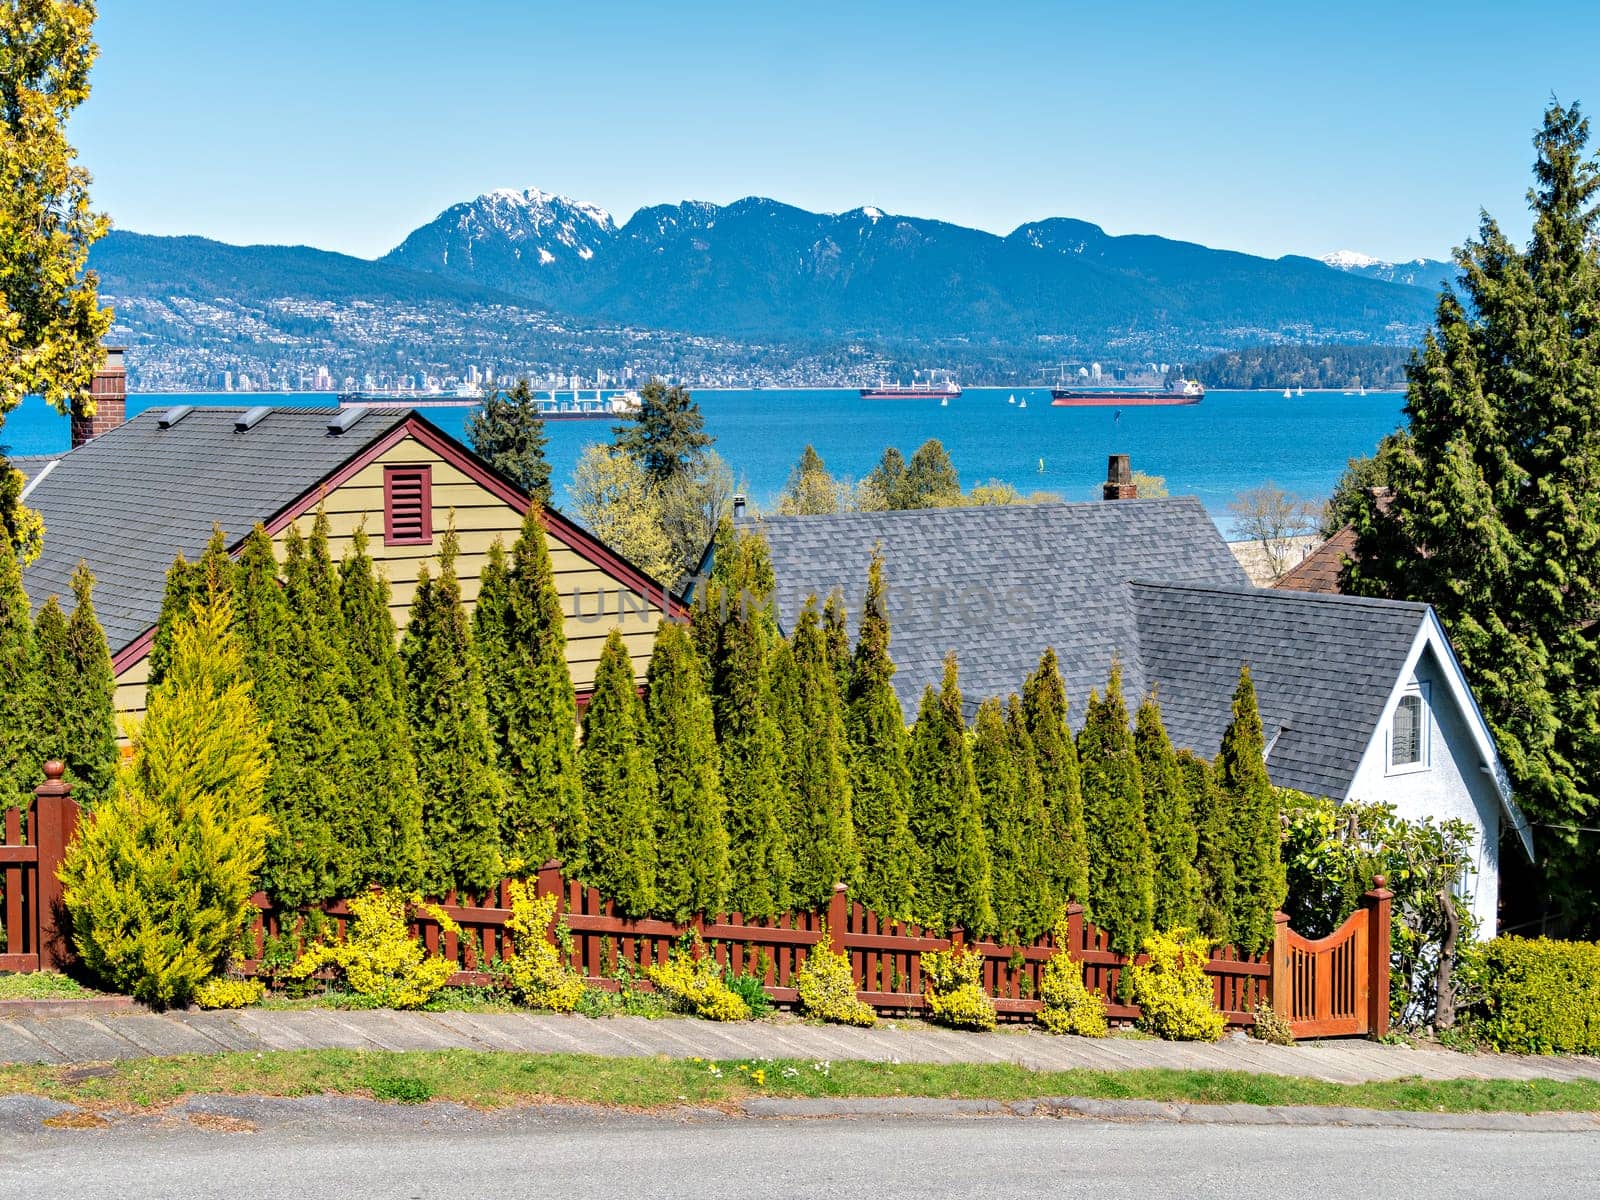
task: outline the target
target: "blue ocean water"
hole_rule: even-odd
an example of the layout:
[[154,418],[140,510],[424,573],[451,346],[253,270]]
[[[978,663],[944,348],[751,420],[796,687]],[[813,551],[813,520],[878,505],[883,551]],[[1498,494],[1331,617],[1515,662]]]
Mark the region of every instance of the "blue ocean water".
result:
[[[1129,453],[1135,470],[1166,477],[1171,494],[1195,494],[1226,531],[1228,503],[1241,491],[1268,482],[1311,499],[1327,496],[1349,457],[1367,453],[1400,422],[1402,393],[1316,393],[1290,399],[1277,392],[1209,392],[1200,405],[1150,408],[1053,408],[1045,389],[971,389],[945,406],[930,400],[863,401],[853,390],[701,390],[695,393],[717,447],[756,504],[771,501],[807,442],[814,445],[834,474],[858,479],[870,471],[886,446],[895,445],[908,457],[928,437],[942,440],[967,486],[996,478],[1027,492],[1046,489],[1073,500],[1097,499],[1109,453]],[[0,440],[12,455],[58,452],[69,445],[67,422],[34,398],[6,417]],[[558,487],[569,479],[584,445],[609,439],[609,421],[550,422],[548,452]],[[129,414],[176,403],[332,405],[332,394],[136,394],[129,397]],[[438,407],[424,410],[430,421],[460,438],[470,408]]]

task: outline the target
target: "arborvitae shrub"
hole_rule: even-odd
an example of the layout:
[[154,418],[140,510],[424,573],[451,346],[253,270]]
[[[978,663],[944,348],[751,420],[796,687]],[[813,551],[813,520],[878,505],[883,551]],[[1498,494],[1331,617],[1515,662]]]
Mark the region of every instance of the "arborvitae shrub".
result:
[[854,890],[856,897],[885,920],[905,920],[911,916],[915,850],[909,830],[910,777],[908,764],[909,742],[901,706],[891,682],[895,669],[890,654],[890,635],[881,554],[875,554],[869,569],[867,593],[859,621],[859,635],[851,666],[846,721],[856,845],[860,855],[860,870]]
[[1139,766],[1122,693],[1120,666],[1114,664],[1103,699],[1091,693],[1085,723],[1076,743],[1082,772],[1082,786],[1089,850],[1090,892],[1094,899],[1094,923],[1109,935],[1112,949],[1129,957],[1135,956],[1151,929],[1153,916],[1152,861]]
[[249,900],[256,889],[268,825],[262,801],[270,750],[253,705],[227,596],[217,594],[206,607],[193,606],[191,620],[174,624],[167,678],[150,692],[148,709],[134,736],[134,763],[70,844],[62,876],[75,947],[86,969],[105,985],[157,1006],[185,1004],[196,988],[223,968],[254,913]]
[[638,694],[630,656],[618,628],[611,629],[597,665],[592,696],[584,714],[580,771],[587,802],[590,839],[583,878],[616,904],[622,915],[642,916],[652,912],[655,900],[656,849],[654,808],[656,783],[645,735],[645,712]]
[[851,809],[851,795],[841,703],[829,649],[813,600],[804,607],[791,639],[798,732],[791,732],[788,753],[792,783],[787,834],[793,863],[791,897],[796,908],[815,911],[827,905],[837,883],[853,880],[858,866]]
[[1060,889],[1056,860],[1061,848],[1048,808],[1037,756],[1019,697],[1014,693],[1009,699],[1006,722],[1009,745],[1017,769],[1019,792],[1016,811],[1019,831],[1017,839],[1020,849],[1018,868],[1024,883],[1018,893],[1018,937],[1024,941],[1031,941],[1046,932],[1067,897]]
[[1235,885],[1232,812],[1216,786],[1211,765],[1185,748],[1177,752],[1177,759],[1191,803],[1192,818],[1197,834],[1196,864],[1200,890],[1197,921],[1197,928],[1216,944],[1231,944]]
[[1054,889],[1063,899],[1077,900],[1092,912],[1092,898],[1089,893],[1088,848],[1078,753],[1067,723],[1068,703],[1054,648],[1045,650],[1038,667],[1024,682],[1022,705],[1028,731],[1038,762],[1046,805],[1052,824],[1052,848],[1050,858],[1053,867]]
[[1163,723],[1157,699],[1153,693],[1142,702],[1136,717],[1135,742],[1140,767],[1153,862],[1153,927],[1167,929],[1195,926],[1199,901],[1199,875],[1195,864],[1198,840],[1186,781]]
[[1234,947],[1249,954],[1263,954],[1274,938],[1276,913],[1286,899],[1287,883],[1281,855],[1279,807],[1265,765],[1263,733],[1249,669],[1244,665],[1234,697],[1232,720],[1225,732],[1215,766],[1216,783],[1223,803],[1231,809],[1234,834],[1235,891],[1231,925]]
[[33,638],[29,601],[23,586],[20,568],[10,538],[0,529],[0,696],[12,698],[0,706],[0,808],[25,803],[25,798],[43,777],[36,778],[34,735],[28,706],[19,700],[28,695],[33,659]]
[[728,890],[728,840],[724,820],[724,804],[711,704],[687,628],[666,620],[658,628],[648,674],[646,698],[646,735],[656,776],[656,908],[663,917],[682,922],[696,914],[721,912]]
[[31,692],[34,766],[56,758],[67,768],[63,779],[73,786],[73,799],[88,808],[111,793],[119,760],[114,713],[114,687],[110,654],[92,603],[93,577],[82,562],[71,577],[76,602],[70,618],[63,614],[53,595],[41,608],[34,629],[35,654]]

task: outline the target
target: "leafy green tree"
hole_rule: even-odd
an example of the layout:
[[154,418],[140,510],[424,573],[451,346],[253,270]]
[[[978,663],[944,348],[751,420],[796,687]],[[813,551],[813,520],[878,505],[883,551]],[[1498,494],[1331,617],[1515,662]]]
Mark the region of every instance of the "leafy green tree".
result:
[[0,447],[0,534],[8,543],[22,566],[26,567],[36,560],[42,550],[44,529],[42,518],[38,512],[27,508],[20,501],[27,482],[21,471],[14,468],[6,460],[3,447]]
[[954,506],[962,504],[962,491],[959,477],[943,444],[936,439],[930,439],[917,449],[908,463],[898,491],[898,502],[894,507],[914,509]]
[[[29,600],[23,586],[20,566],[10,540],[0,538],[0,696],[18,698],[27,697],[34,652]],[[0,706],[0,807],[18,803],[40,780],[34,779],[35,750],[28,706],[14,700]]]
[[728,838],[723,815],[725,806],[710,698],[687,630],[677,622],[663,621],[658,627],[647,679],[646,734],[656,778],[656,907],[663,916],[681,922],[698,913],[716,913],[722,910],[728,891]]
[[825,908],[837,883],[853,880],[858,870],[842,705],[826,638],[813,596],[802,610],[791,638],[800,734],[786,747],[794,782],[787,835],[793,861],[792,897],[795,907],[815,911]]
[[1234,847],[1232,813],[1216,785],[1210,763],[1186,749],[1177,752],[1178,767],[1183,776],[1197,834],[1196,866],[1200,888],[1196,927],[1214,942],[1225,945],[1233,942],[1232,922],[1235,903]]
[[1358,547],[1348,585],[1361,593],[1432,603],[1443,621],[1494,736],[1519,802],[1533,824],[1544,887],[1534,886],[1528,902],[1579,931],[1600,928],[1600,888],[1595,887],[1593,835],[1582,831],[1600,822],[1600,651],[1593,633],[1600,606],[1600,341],[1593,322],[1600,298],[1600,170],[1587,148],[1590,127],[1578,107],[1552,103],[1535,138],[1532,238],[1519,249],[1492,218],[1483,216],[1477,237],[1455,253],[1460,282],[1439,297],[1435,326],[1408,370],[1407,433],[1381,456],[1394,496],[1385,508],[1368,496],[1357,515]]
[[680,568],[666,529],[660,488],[655,484],[638,459],[607,446],[597,444],[586,447],[581,454],[568,489],[573,499],[573,513],[586,529],[654,580],[676,579]]
[[652,484],[661,485],[694,471],[715,439],[704,432],[703,414],[689,392],[680,385],[668,387],[661,379],[653,378],[640,389],[641,408],[624,424],[613,428],[615,449],[639,462]]
[[583,878],[616,904],[621,913],[640,917],[653,911],[656,902],[655,779],[645,727],[645,710],[638,693],[630,655],[618,628],[612,627],[597,665],[592,697],[583,717],[583,745],[580,760],[582,780],[588,803],[589,844]]
[[1120,664],[1114,662],[1103,699],[1091,692],[1084,724],[1077,741],[1088,844],[1089,890],[1094,900],[1094,923],[1109,935],[1111,948],[1129,958],[1137,954],[1153,928],[1153,866],[1140,768],[1122,692]]
[[111,656],[91,600],[94,580],[86,565],[81,562],[72,577],[75,605],[70,618],[62,613],[53,595],[41,609],[35,625],[34,726],[37,732],[36,763],[57,759],[66,766],[65,780],[73,785],[73,799],[90,808],[111,794],[120,757],[117,748]]
[[840,485],[827,470],[824,462],[813,446],[808,444],[795,466],[791,469],[786,484],[777,501],[777,512],[786,515],[812,515],[837,513],[847,505],[841,503]]
[[551,468],[546,458],[547,434],[530,382],[524,377],[507,390],[486,387],[481,404],[470,413],[466,426],[467,437],[477,454],[529,496],[537,506],[549,505],[551,498]]
[[372,562],[364,529],[357,528],[351,550],[339,567],[339,594],[349,689],[347,695],[350,718],[349,760],[352,789],[347,802],[350,815],[347,841],[341,848],[341,894],[354,895],[370,884],[411,889],[420,882],[422,863],[422,796],[406,718],[404,669],[400,661],[393,619],[389,611],[390,585]]
[[263,860],[269,823],[262,797],[271,755],[266,736],[250,698],[250,686],[232,621],[230,595],[216,591],[174,630],[169,675],[150,693],[148,710],[135,733],[133,768],[73,839],[61,875],[75,946],[85,968],[103,984],[158,1006],[185,1004],[199,984],[224,969],[252,915],[250,901]]
[[910,788],[909,741],[900,703],[892,684],[895,667],[890,654],[891,636],[881,553],[874,553],[869,569],[867,591],[859,619],[859,633],[851,666],[846,719],[855,837],[861,864],[854,891],[858,899],[885,920],[910,920],[912,908],[915,847],[909,828]]
[[681,587],[683,579],[697,567],[720,521],[731,513],[735,485],[732,470],[715,451],[705,450],[692,470],[680,474],[654,489],[662,528],[676,575],[661,575],[659,580],[671,585],[676,578]]
[[1166,731],[1156,695],[1152,692],[1142,703],[1135,718],[1135,746],[1140,768],[1153,863],[1153,920],[1155,929],[1165,932],[1195,928],[1200,898],[1200,880],[1196,865],[1198,837],[1186,780]]
[[1274,939],[1275,915],[1285,901],[1287,885],[1281,853],[1278,804],[1266,769],[1264,737],[1254,687],[1248,665],[1243,665],[1232,703],[1232,720],[1225,731],[1214,768],[1217,788],[1222,800],[1232,812],[1235,883],[1232,922],[1233,945],[1240,950],[1254,955],[1264,952]]
[[509,802],[500,811],[501,840],[507,854],[532,869],[557,856],[575,873],[582,873],[589,836],[577,764],[575,695],[567,662],[564,619],[539,507],[529,507],[508,562],[496,542],[480,583],[480,595],[474,617],[474,636],[484,677],[489,719],[500,769],[506,781]]
[[[1016,867],[1028,884],[1017,891],[1017,936],[1030,942],[1052,928],[1068,898],[1060,890],[1055,860],[1061,849],[1048,808],[1039,758],[1029,731],[1025,710],[1019,697],[1012,693],[1006,710],[1006,732],[1017,771],[1019,791],[1016,810],[1020,854]],[[997,861],[993,872],[998,893],[1000,867]]]
[[454,568],[460,543],[452,525],[441,541],[438,580],[433,579],[426,562],[421,567],[401,648],[410,731],[423,797],[424,879],[426,891],[439,895],[452,888],[478,892],[499,881],[503,869],[497,816],[507,803],[506,788],[495,763],[495,747],[488,720],[482,674],[461,599],[461,588]]
[[975,934],[994,931],[990,856],[983,825],[982,806],[974,775],[954,654],[946,656],[940,692],[927,687],[911,737],[910,830],[917,849],[913,908],[918,924],[942,931],[959,924]]
[[1055,650],[1049,647],[1042,656],[1038,668],[1024,680],[1021,710],[1037,761],[1051,824],[1050,836],[1054,891],[1064,900],[1077,900],[1092,915],[1089,882],[1088,846],[1078,754],[1067,720],[1068,704]]

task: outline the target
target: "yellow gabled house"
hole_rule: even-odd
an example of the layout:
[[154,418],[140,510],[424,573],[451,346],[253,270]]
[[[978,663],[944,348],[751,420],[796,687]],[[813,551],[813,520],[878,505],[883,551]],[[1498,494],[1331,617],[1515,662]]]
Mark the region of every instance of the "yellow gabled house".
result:
[[[25,571],[25,585],[36,607],[52,593],[71,605],[70,575],[82,559],[96,576],[95,605],[112,652],[119,718],[136,719],[144,709],[149,654],[169,566],[177,553],[194,560],[219,525],[234,551],[258,521],[274,536],[282,558],[284,536],[296,522],[305,535],[320,504],[332,520],[332,556],[340,559],[363,524],[372,556],[392,586],[391,608],[398,630],[404,627],[421,563],[436,561],[440,539],[452,519],[462,547],[456,566],[469,607],[476,598],[482,568],[494,539],[514,542],[528,503],[526,496],[461,444],[410,409],[273,407],[217,408],[178,404],[103,427],[64,454],[14,460],[28,478],[26,504],[42,513],[47,531],[42,555]],[[586,701],[601,648],[610,628],[621,627],[642,681],[658,621],[684,613],[679,600],[561,514],[546,507],[544,525],[563,603],[569,668],[580,703]]]

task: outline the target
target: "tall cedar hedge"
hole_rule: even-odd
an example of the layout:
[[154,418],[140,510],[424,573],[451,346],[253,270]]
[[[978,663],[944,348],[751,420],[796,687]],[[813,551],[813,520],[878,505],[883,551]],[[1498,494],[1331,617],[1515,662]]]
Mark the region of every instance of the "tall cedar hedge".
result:
[[958,925],[976,934],[992,932],[994,924],[990,857],[983,825],[982,804],[974,777],[955,656],[946,656],[940,691],[927,688],[911,736],[910,828],[916,850],[912,909],[916,923],[941,932]]
[[664,620],[658,627],[648,673],[646,734],[655,771],[656,907],[661,916],[681,922],[696,914],[721,912],[728,894],[728,837],[724,821],[725,805],[711,703],[688,629],[677,623]]
[[795,907],[813,911],[826,907],[837,883],[848,883],[855,877],[857,861],[841,700],[827,636],[812,597],[802,611],[790,641],[798,731],[788,733],[787,753],[793,790],[790,798],[788,837],[792,861],[791,893]]
[[510,800],[501,813],[501,837],[506,854],[532,867],[559,856],[575,873],[582,873],[589,837],[577,765],[575,696],[567,662],[563,612],[544,531],[542,508],[528,509],[508,560],[496,541],[483,575],[474,620],[474,635],[483,669],[490,727]]
[[869,569],[867,591],[859,619],[859,634],[850,669],[846,726],[852,788],[852,810],[860,865],[854,892],[863,904],[888,920],[910,919],[912,909],[915,847],[909,828],[910,786],[909,741],[899,700],[891,682],[896,669],[890,656],[890,631],[881,554],[874,553]]
[[1207,937],[1218,944],[1231,944],[1235,886],[1232,812],[1216,785],[1211,764],[1186,749],[1178,751],[1177,759],[1191,803],[1192,816],[1197,836],[1196,865],[1199,887],[1196,927]]
[[339,568],[339,598],[342,613],[350,721],[349,764],[353,790],[347,802],[351,817],[347,841],[337,849],[343,863],[341,893],[352,896],[371,884],[412,889],[420,882],[422,863],[422,798],[404,705],[405,680],[389,605],[390,587],[368,553],[365,529],[357,529],[351,550]]
[[986,842],[990,857],[994,932],[1007,941],[1031,941],[1050,922],[1040,914],[1053,913],[1047,814],[1044,809],[1042,784],[1032,747],[1020,722],[1020,703],[1012,697],[1017,726],[1010,724],[998,698],[987,698],[979,707],[972,739],[973,774],[981,802]]
[[1112,949],[1129,956],[1138,953],[1152,928],[1153,912],[1152,856],[1144,806],[1141,774],[1122,691],[1120,666],[1114,663],[1103,699],[1092,692],[1077,746],[1082,775],[1082,790],[1089,852],[1090,894],[1093,898],[1095,923],[1109,935]]
[[618,628],[611,628],[597,666],[592,696],[583,716],[583,743],[579,765],[588,807],[589,845],[582,877],[614,902],[623,915],[643,917],[655,910],[656,854],[654,813],[656,782],[645,731],[645,710],[638,694],[631,658]]
[[1008,739],[1018,775],[1019,795],[1016,812],[1020,830],[1017,840],[1022,850],[1020,865],[1022,878],[1027,880],[1025,894],[1019,893],[1017,933],[1026,941],[1036,938],[1052,929],[1068,896],[1059,889],[1056,859],[1059,849],[1045,795],[1043,778],[1021,700],[1015,693],[1008,700],[1006,716]]
[[114,688],[110,653],[92,603],[93,577],[82,562],[71,577],[76,601],[71,616],[65,616],[52,595],[41,609],[34,628],[35,648],[32,711],[36,763],[58,758],[66,767],[65,779],[72,784],[74,800],[89,807],[108,797],[114,784],[119,757],[114,714]]
[[508,800],[496,763],[481,675],[454,567],[460,544],[452,526],[443,537],[436,581],[426,563],[422,564],[401,649],[412,743],[423,793],[424,890],[439,896],[452,887],[478,893],[502,878],[498,815]]
[[1195,928],[1199,904],[1200,879],[1196,868],[1197,834],[1187,782],[1162,721],[1158,700],[1153,692],[1142,702],[1135,719],[1135,743],[1140,769],[1151,847],[1153,871],[1153,923],[1159,931]]
[[1089,879],[1088,847],[1078,753],[1067,722],[1068,704],[1055,650],[1049,647],[1042,656],[1038,668],[1024,680],[1021,708],[1038,762],[1051,828],[1054,891],[1065,899],[1076,900],[1092,913]]
[[1242,951],[1256,955],[1265,951],[1273,939],[1275,914],[1288,894],[1282,857],[1278,803],[1266,770],[1263,733],[1251,674],[1247,664],[1241,670],[1232,705],[1232,719],[1225,732],[1215,766],[1216,782],[1221,799],[1233,813],[1235,886],[1231,925],[1233,944]]

